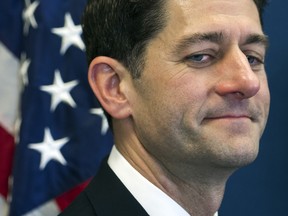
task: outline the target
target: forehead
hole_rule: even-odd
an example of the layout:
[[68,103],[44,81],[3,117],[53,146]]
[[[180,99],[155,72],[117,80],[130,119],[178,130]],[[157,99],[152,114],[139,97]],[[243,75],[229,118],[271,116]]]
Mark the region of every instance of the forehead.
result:
[[253,9],[256,8],[256,4],[255,4],[254,0],[204,0],[206,1],[200,0],[168,0],[167,3],[168,5],[176,7],[175,6],[177,5],[183,8],[191,9],[195,9],[196,10],[201,8],[202,9],[208,9],[212,8],[215,11],[222,11],[228,9],[230,10],[230,13],[239,13],[243,8],[246,10],[252,7]]
[[189,34],[212,31],[220,31],[229,34],[229,32],[237,31],[243,33],[247,30],[247,34],[256,33],[260,34],[262,31],[260,20],[257,8],[253,0],[177,0],[168,0],[166,5],[167,17],[166,26],[160,34],[160,36],[171,37],[175,38],[179,37],[183,34]]
[[191,14],[192,13],[198,14],[207,15],[206,13],[224,13],[222,12],[232,15],[240,15],[244,13],[247,13],[251,15],[255,15],[255,18],[258,19],[257,7],[256,6],[255,2],[252,0],[204,0],[206,1],[200,0],[169,0],[165,1],[167,2],[166,6],[168,7],[168,11],[172,12],[179,12],[181,11],[185,13],[186,12]]

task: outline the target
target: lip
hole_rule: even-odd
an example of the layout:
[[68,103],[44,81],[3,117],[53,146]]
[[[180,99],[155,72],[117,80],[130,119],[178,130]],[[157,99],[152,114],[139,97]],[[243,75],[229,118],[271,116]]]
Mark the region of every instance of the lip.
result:
[[246,118],[251,119],[251,117],[246,115],[223,115],[225,116],[220,116],[212,117],[204,118],[207,119],[237,119]]
[[246,119],[253,121],[253,118],[250,116],[245,114],[243,115],[233,115],[227,114],[229,115],[213,116],[204,118],[204,121],[222,120],[248,120]]

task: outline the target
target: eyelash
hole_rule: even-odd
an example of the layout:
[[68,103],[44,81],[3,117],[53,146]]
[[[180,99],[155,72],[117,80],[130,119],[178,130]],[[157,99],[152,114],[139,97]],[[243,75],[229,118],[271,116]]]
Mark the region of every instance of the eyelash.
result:
[[[191,66],[200,68],[203,67],[208,66],[213,63],[214,60],[217,59],[217,56],[214,56],[210,54],[208,54],[202,53],[204,54],[198,53],[200,54],[194,54],[186,56],[184,60],[186,62],[188,62],[188,64],[194,64]],[[253,70],[259,69],[255,67],[265,64],[264,63],[264,61],[260,58],[254,55],[252,55],[246,54],[246,58],[252,69]],[[253,62],[250,61],[253,60]]]
[[[194,54],[196,55],[191,55],[186,57],[187,61],[188,60],[194,57],[194,58],[205,57],[212,57],[210,55],[206,54]],[[195,58],[194,61],[197,61]],[[202,60],[197,60],[199,61],[203,60],[201,59]]]
[[191,64],[192,67],[199,67],[199,68],[207,66],[211,64],[216,57],[210,54],[198,53],[200,54],[195,54],[189,55],[185,57],[184,61],[189,65]]
[[[248,61],[250,65],[257,65],[264,64],[264,61],[262,60],[258,57],[251,55],[246,55]],[[250,61],[251,57],[255,62],[256,59],[256,63],[251,63]]]

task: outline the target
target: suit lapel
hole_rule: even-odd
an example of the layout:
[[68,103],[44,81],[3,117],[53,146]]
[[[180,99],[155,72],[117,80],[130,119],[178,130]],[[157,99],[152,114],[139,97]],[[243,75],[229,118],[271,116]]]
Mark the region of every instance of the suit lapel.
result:
[[97,175],[91,182],[86,189],[85,192],[93,207],[96,213],[96,215],[103,216],[123,215],[128,216],[146,216],[148,215],[141,205],[137,201],[133,196],[122,183],[114,173],[108,165],[106,159],[102,164],[99,171]]

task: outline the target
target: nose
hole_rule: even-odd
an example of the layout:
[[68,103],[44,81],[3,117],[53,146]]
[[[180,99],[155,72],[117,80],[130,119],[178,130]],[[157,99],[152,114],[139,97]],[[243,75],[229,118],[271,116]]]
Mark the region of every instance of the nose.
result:
[[235,49],[230,52],[223,59],[218,69],[219,71],[219,79],[216,85],[216,91],[218,95],[225,96],[231,96],[236,98],[240,100],[250,98],[257,94],[260,88],[260,81],[257,75],[257,73],[252,70],[250,65],[245,54],[239,49]]

